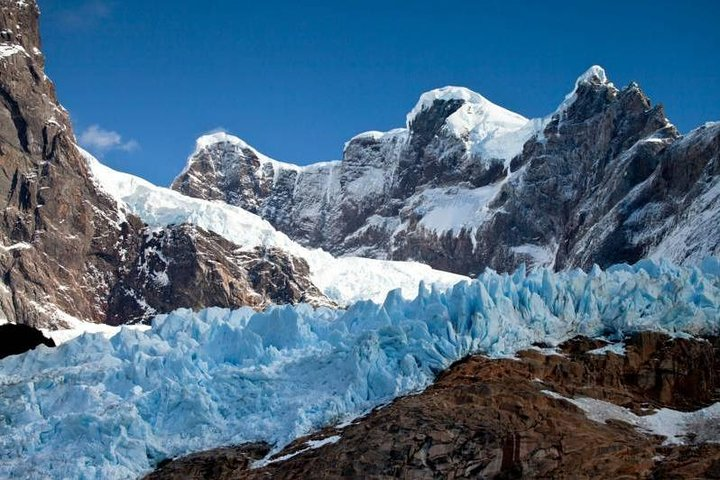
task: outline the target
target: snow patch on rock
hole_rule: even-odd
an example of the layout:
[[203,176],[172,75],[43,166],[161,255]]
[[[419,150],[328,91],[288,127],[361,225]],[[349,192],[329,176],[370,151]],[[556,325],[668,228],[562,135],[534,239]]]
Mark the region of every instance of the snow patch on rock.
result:
[[593,65],[581,75],[576,80],[574,89],[569,93],[566,96],[562,103],[558,107],[555,112],[547,118],[551,118],[556,115],[564,113],[575,101],[577,98],[577,92],[580,86],[584,84],[601,85],[607,85],[614,88],[613,84],[608,79],[605,70],[601,67],[597,65]]
[[720,403],[716,403],[706,408],[691,412],[682,412],[666,408],[660,409],[651,414],[640,416],[626,408],[604,401],[586,397],[568,398],[551,391],[546,390],[542,392],[551,397],[564,400],[583,410],[590,420],[600,423],[605,423],[609,420],[618,420],[630,424],[644,433],[662,436],[666,438],[664,445],[672,445],[692,443],[694,437],[708,433],[713,435],[708,438],[702,438],[706,442],[720,442],[720,436],[717,426],[720,421]]
[[8,43],[0,43],[0,60],[10,56],[18,54],[23,54],[28,56],[27,52],[21,45]]
[[410,198],[408,202],[416,216],[422,217],[419,223],[425,228],[439,233],[450,232],[457,234],[464,229],[469,230],[483,223],[492,213],[488,206],[502,188],[503,182],[499,182],[483,187],[472,189],[457,187],[433,188],[426,189]]

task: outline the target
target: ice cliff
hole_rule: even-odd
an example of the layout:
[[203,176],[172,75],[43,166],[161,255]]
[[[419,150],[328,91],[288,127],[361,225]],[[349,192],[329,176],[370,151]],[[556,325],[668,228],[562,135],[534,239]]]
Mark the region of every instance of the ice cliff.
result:
[[390,293],[382,305],[364,300],[346,310],[314,309],[306,305],[274,307],[266,311],[209,309],[194,313],[185,309],[157,317],[149,331],[125,329],[110,339],[100,334],[86,334],[55,349],[44,348],[0,361],[0,476],[18,478],[128,478],[144,473],[162,459],[222,445],[265,439],[279,448],[294,438],[328,424],[338,424],[400,396],[423,389],[431,383],[437,373],[467,354],[478,352],[494,357],[509,356],[538,342],[555,344],[578,334],[619,339],[628,332],[656,329],[680,336],[720,333],[720,261],[710,258],[698,268],[686,268],[648,261],[584,273],[579,270],[557,273],[542,269],[527,273],[523,267],[510,275],[487,271],[471,282],[462,282],[447,290],[420,286],[416,299],[406,301],[397,290]]

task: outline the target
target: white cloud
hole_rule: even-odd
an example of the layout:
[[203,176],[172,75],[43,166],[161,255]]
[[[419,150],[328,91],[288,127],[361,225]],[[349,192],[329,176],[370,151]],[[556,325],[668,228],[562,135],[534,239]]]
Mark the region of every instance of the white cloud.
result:
[[140,147],[139,143],[135,140],[123,140],[122,136],[117,132],[103,129],[98,125],[91,125],[80,134],[78,139],[82,147],[101,154],[113,150],[119,150],[129,152],[136,150]]
[[208,135],[218,133],[229,133],[228,130],[221,126],[219,126],[203,133],[203,135]]
[[73,8],[65,8],[57,13],[57,19],[60,25],[67,29],[89,28],[96,27],[101,24],[110,17],[114,6],[113,3],[107,0],[86,0],[77,5],[73,5]]

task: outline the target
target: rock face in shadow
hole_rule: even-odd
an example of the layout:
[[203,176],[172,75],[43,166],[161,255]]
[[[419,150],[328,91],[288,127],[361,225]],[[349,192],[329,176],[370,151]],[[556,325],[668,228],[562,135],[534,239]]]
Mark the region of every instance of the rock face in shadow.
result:
[[[270,302],[325,301],[310,281],[305,263],[279,251],[252,251],[238,254],[240,247],[190,226],[170,226],[163,232],[149,232],[138,218],[120,211],[116,202],[97,187],[90,175],[84,158],[77,149],[69,117],[56,98],[54,85],[45,75],[38,28],[39,11],[35,1],[0,0],[0,282],[0,317],[12,322],[52,328],[65,326],[75,318],[93,322],[118,324],[143,320],[153,313],[167,312],[179,307],[236,306],[246,305],[261,307]],[[177,261],[166,270],[158,270],[162,252],[167,260]]]
[[146,321],[157,313],[165,313],[178,308],[200,309],[207,306],[234,308],[245,306],[264,308],[270,304],[305,303],[330,306],[331,302],[312,284],[308,265],[304,260],[290,256],[278,249],[257,247],[252,250],[244,250],[216,234],[191,225],[172,225],[160,230],[145,229],[141,232],[142,243],[110,293],[108,324]]
[[[720,355],[718,341],[676,339],[653,333],[642,333],[626,339],[626,355],[589,353],[605,343],[578,337],[560,346],[561,355],[543,353],[540,349],[524,351],[515,360],[492,360],[477,355],[459,362],[446,371],[423,393],[398,399],[341,429],[330,428],[293,442],[261,468],[249,469],[241,464],[263,454],[242,446],[213,450],[167,463],[146,478],[203,478],[202,471],[224,472],[212,477],[219,479],[292,478],[500,478],[670,478],[714,478],[720,459],[720,446],[714,443],[663,447],[663,438],[643,433],[622,421],[594,422],[572,403],[544,392],[551,391],[567,397],[591,397],[621,405],[640,413],[657,406],[689,411],[719,401],[720,371],[707,366],[716,365]],[[317,448],[308,448],[308,440],[327,439],[336,435],[340,438]]]
[[146,477],[147,480],[176,478],[191,479],[208,479],[206,480],[229,478],[237,478],[249,469],[253,462],[260,460],[270,452],[270,446],[264,443],[254,443],[236,447],[221,448],[205,452],[201,452],[184,457],[183,462],[168,462],[161,465],[159,471]]
[[26,325],[6,324],[0,326],[0,359],[12,355],[23,353],[40,345],[44,345],[54,348],[55,344],[53,340],[44,336],[42,332],[32,327]]
[[521,263],[562,268],[635,262],[648,255],[690,265],[720,251],[720,122],[708,124],[682,137],[665,116],[662,105],[653,105],[635,82],[618,90],[597,66],[580,76],[570,97],[552,114],[492,139],[492,149],[483,135],[496,130],[515,117],[496,113],[499,108],[465,90],[427,102],[409,116],[407,128],[361,134],[346,142],[342,161],[299,167],[270,160],[242,141],[232,136],[205,137],[172,188],[191,196],[221,200],[255,211],[298,242],[339,254],[424,262],[438,269],[472,275],[489,267],[499,271],[512,271]]

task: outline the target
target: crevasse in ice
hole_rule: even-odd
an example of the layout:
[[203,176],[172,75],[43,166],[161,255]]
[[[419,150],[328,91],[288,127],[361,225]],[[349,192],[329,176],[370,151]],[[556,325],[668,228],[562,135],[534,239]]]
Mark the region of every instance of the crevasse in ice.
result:
[[99,334],[86,334],[55,349],[44,348],[0,361],[0,478],[127,478],[142,474],[164,458],[218,446],[262,439],[280,447],[298,436],[328,424],[345,421],[398,396],[425,388],[438,372],[469,353],[481,352],[492,357],[510,356],[536,342],[557,343],[578,334],[619,338],[632,331],[659,330],[675,334],[711,334],[720,331],[720,261],[710,258],[698,268],[682,268],[650,261],[584,272],[516,271],[512,276],[488,271],[472,282],[462,282],[447,291],[421,285],[416,299],[405,300],[397,290],[389,294],[383,305],[360,301],[346,310],[316,309],[305,305],[273,307],[265,311],[208,309],[195,313],[184,309],[156,318],[148,332],[125,329],[109,340]]

